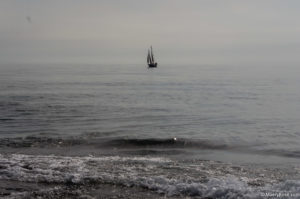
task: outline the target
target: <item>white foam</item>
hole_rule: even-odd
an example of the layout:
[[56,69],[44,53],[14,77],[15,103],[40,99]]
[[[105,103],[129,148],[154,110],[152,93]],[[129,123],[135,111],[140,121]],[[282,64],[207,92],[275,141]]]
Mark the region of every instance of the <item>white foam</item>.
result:
[[[300,181],[287,181],[275,184],[267,184],[259,187],[249,186],[248,182],[256,180],[236,175],[215,175],[216,172],[209,171],[209,169],[216,170],[219,168],[212,168],[204,163],[189,166],[185,165],[181,165],[166,158],[152,157],[121,157],[117,156],[103,157],[95,157],[91,156],[79,157],[67,157],[50,155],[48,156],[15,154],[9,155],[0,155],[0,161],[1,171],[0,179],[14,180],[28,182],[67,183],[73,183],[77,184],[86,183],[90,181],[104,183],[122,184],[126,186],[135,186],[142,187],[171,196],[176,195],[209,197],[216,198],[261,198],[264,193],[277,191],[278,192],[300,193]],[[224,165],[218,166],[223,169]],[[202,178],[206,178],[203,182]]]

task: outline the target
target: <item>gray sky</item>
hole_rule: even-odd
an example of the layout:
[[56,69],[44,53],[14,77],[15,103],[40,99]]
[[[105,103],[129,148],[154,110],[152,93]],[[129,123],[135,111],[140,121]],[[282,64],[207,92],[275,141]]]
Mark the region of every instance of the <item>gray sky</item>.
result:
[[255,63],[272,64],[300,64],[300,0],[294,0],[179,0],[100,0],[96,1],[88,0],[56,0],[47,1],[33,0],[2,0],[0,4],[0,63],[12,62],[61,63],[145,63],[148,46],[153,45],[155,55],[161,64],[185,63],[192,64],[251,64]]

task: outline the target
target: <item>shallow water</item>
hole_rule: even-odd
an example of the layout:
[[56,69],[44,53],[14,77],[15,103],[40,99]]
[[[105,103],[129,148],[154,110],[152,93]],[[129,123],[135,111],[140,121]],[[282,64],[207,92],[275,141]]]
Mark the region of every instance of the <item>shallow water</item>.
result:
[[[0,66],[0,145],[1,151],[0,164],[1,180],[65,184],[70,182],[80,184],[91,179],[99,183],[113,183],[141,187],[171,196],[176,195],[215,197],[220,194],[228,198],[230,194],[258,197],[271,190],[281,192],[298,192],[298,168],[300,157],[300,91],[298,87],[300,80],[297,76],[298,68],[291,66],[215,66],[197,65],[175,66],[161,65],[156,69],[149,69],[140,65],[82,65],[72,64],[58,65],[15,65],[9,64]],[[244,169],[245,173],[232,171],[231,166]],[[147,171],[139,170],[141,164],[150,166]],[[257,185],[250,183],[258,178],[261,183]],[[102,172],[116,163],[112,171]],[[24,165],[36,165],[27,171]],[[53,163],[53,168],[43,167]],[[175,170],[170,164],[178,164]],[[91,167],[90,161],[98,164]],[[220,191],[214,193],[213,187]]]

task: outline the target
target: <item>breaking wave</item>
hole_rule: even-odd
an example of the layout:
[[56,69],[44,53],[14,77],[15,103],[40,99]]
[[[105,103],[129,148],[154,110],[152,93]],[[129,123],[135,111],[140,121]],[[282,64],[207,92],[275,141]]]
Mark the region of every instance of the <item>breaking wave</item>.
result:
[[300,158],[300,150],[284,149],[279,149],[265,148],[263,146],[246,143],[234,144],[229,142],[203,139],[168,138],[164,139],[150,138],[144,139],[112,137],[114,138],[68,137],[60,137],[27,136],[29,137],[5,138],[0,138],[0,147],[19,148],[45,148],[70,147],[93,147],[93,150],[105,149],[112,151],[119,148],[125,154],[139,155],[162,154],[169,155],[187,153],[191,152],[190,149],[194,151],[201,150],[211,150],[228,151],[242,153],[256,154],[268,156],[275,156],[291,158]]
[[218,150],[227,149],[232,149],[238,146],[231,146],[227,144],[219,142],[214,142],[207,140],[192,140],[179,138],[159,139],[138,139],[118,138],[104,139],[106,138],[96,139],[74,138],[61,138],[41,137],[29,136],[24,138],[4,138],[0,139],[0,146],[17,147],[44,146],[53,146],[58,145],[62,146],[85,145],[93,145],[99,147],[106,147],[129,148],[135,147],[138,148],[148,147],[171,148],[187,148],[210,149],[220,149]]
[[123,148],[132,147],[153,147],[174,148],[190,148],[209,149],[226,149],[233,148],[233,146],[230,146],[224,143],[210,142],[212,141],[206,140],[193,140],[173,138],[168,138],[170,139],[114,139],[106,142],[107,145],[117,147],[125,147]]
[[285,193],[292,194],[300,193],[300,180],[294,180],[284,179],[284,175],[280,175],[280,172],[271,170],[252,170],[248,168],[239,166],[210,161],[200,161],[187,164],[160,157],[130,157],[110,156],[96,157],[92,156],[76,157],[57,156],[51,155],[46,156],[38,155],[35,156],[31,155],[14,154],[10,155],[0,155],[0,180],[8,180],[32,183],[62,184],[75,185],[102,184],[107,184],[120,185],[128,187],[139,187],[169,196],[197,196],[211,198],[262,198],[268,194],[274,193],[281,194]]

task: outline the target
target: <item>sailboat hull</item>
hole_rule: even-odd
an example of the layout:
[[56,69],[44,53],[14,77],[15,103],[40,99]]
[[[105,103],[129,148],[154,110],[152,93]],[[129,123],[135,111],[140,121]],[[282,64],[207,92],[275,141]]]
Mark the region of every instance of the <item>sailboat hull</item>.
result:
[[157,63],[149,63],[148,66],[150,68],[156,68],[157,67]]

